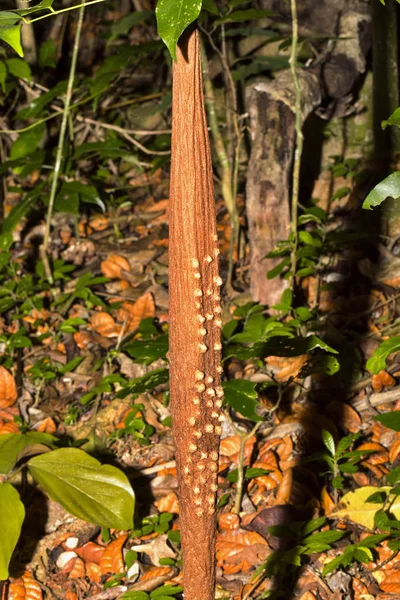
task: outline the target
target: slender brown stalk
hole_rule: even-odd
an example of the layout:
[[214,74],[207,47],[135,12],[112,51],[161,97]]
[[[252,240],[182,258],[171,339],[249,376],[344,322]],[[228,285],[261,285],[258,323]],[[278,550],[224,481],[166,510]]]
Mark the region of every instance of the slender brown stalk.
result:
[[193,28],[181,38],[173,71],[173,113],[170,203],[170,274],[169,281],[170,303],[170,343],[169,350],[172,427],[175,441],[179,491],[181,536],[183,552],[183,564],[185,600],[213,600],[215,592],[215,514],[221,410],[223,390],[220,384],[221,369],[221,312],[219,288],[222,282],[218,272],[218,254],[211,155],[205,114],[198,32]]

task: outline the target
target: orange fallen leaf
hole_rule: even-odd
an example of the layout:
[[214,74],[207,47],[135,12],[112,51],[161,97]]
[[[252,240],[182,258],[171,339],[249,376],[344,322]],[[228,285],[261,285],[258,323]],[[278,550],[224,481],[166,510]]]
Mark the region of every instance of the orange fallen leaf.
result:
[[51,417],[47,417],[41,421],[37,428],[38,433],[39,432],[53,434],[57,431],[57,427],[54,421]]
[[69,579],[79,579],[84,577],[86,573],[84,561],[81,558],[77,557],[74,562],[69,574]]
[[78,331],[73,334],[73,337],[76,344],[80,349],[85,349],[89,344],[92,340],[91,334],[89,332],[83,331]]
[[288,469],[284,472],[282,480],[278,488],[274,504],[277,505],[288,504],[292,493],[293,477],[293,469]]
[[154,503],[160,513],[165,512],[179,514],[179,507],[178,498],[175,492],[172,491],[162,498]]
[[372,386],[374,390],[378,392],[382,391],[384,387],[394,387],[396,381],[394,377],[386,371],[382,369],[379,373],[372,376]]
[[102,274],[107,277],[111,279],[120,279],[124,277],[122,271],[130,272],[130,265],[126,258],[122,256],[114,254],[109,256],[106,260],[102,261],[100,266]]
[[354,593],[354,600],[362,600],[362,597],[369,593],[369,591],[367,587],[359,578],[355,577],[353,577],[352,581],[352,585]]
[[20,578],[13,580],[11,579],[8,591],[7,600],[42,600],[43,596],[42,590],[39,584],[27,570]]
[[13,405],[17,399],[17,392],[15,380],[12,374],[8,371],[2,366],[0,366],[0,408],[6,408]]
[[220,530],[230,530],[239,528],[240,522],[239,516],[236,514],[228,512],[229,513],[223,513],[219,515],[218,520],[218,525]]
[[153,566],[144,572],[140,580],[141,582],[146,581],[148,581],[152,579],[157,579],[166,576],[172,576],[174,572],[174,570],[169,567],[159,567]]
[[[239,435],[227,437],[221,440],[220,449],[220,454],[223,456],[227,456],[232,462],[237,462],[239,454],[240,446],[240,441],[241,439]],[[257,437],[253,436],[246,440],[245,447],[245,459],[244,464],[248,464],[253,451],[254,445]]]
[[95,312],[90,319],[90,324],[92,329],[104,337],[117,337],[120,332],[120,326],[117,326],[113,317],[109,314],[105,312]]
[[128,537],[128,535],[124,534],[111,542],[107,547],[104,552],[100,560],[100,566],[102,575],[109,573],[118,574],[123,573],[125,569],[124,564],[122,553],[122,548],[124,544]]
[[227,573],[231,574],[248,571],[264,561],[271,551],[265,539],[256,532],[241,530],[243,529],[237,529],[233,530],[225,530],[217,536],[216,550],[217,564]]
[[311,592],[310,591],[306,591],[299,599],[300,600],[316,600],[316,596]]
[[322,489],[321,494],[321,503],[324,513],[327,515],[334,510],[335,506],[335,504],[333,500],[329,494],[325,485]]
[[151,293],[147,293],[138,298],[138,300],[134,303],[128,301],[124,302],[118,312],[118,320],[123,321],[126,325],[126,332],[130,332],[136,330],[143,319],[150,317],[154,317],[155,313],[155,307],[153,297]]
[[90,562],[86,563],[86,575],[91,582],[100,583],[101,579],[101,570],[100,565],[97,564],[93,562]]
[[106,548],[94,542],[90,541],[85,544],[79,548],[76,548],[75,551],[78,555],[80,557],[86,562],[93,562],[97,564],[100,564],[101,559],[106,549]]
[[333,422],[339,424],[353,433],[357,433],[361,426],[361,419],[357,412],[349,405],[345,403],[338,401],[333,401],[329,403],[326,409],[327,415],[331,418]]
[[18,427],[17,423],[8,421],[9,422],[4,422],[0,423],[0,435],[2,435],[12,433],[20,433],[19,427]]

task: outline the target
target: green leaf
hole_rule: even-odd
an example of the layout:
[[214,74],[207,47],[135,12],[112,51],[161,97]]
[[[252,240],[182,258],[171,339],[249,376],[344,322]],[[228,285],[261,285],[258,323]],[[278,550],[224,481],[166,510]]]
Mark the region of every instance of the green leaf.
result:
[[322,575],[324,577],[335,570],[338,566],[339,567],[342,561],[342,555],[339,555],[331,561],[325,565],[325,566],[323,570]]
[[69,182],[63,182],[57,195],[55,205],[55,210],[72,214],[79,214],[79,205],[81,201],[98,205],[105,212],[105,207],[104,203],[101,199],[95,186],[85,184],[79,181],[71,181]]
[[57,45],[53,39],[49,38],[40,46],[39,53],[39,63],[40,67],[44,68],[48,67],[55,68],[57,64]]
[[341,539],[347,533],[344,531],[340,531],[331,530],[322,532],[313,533],[309,536],[303,539],[302,540],[302,544],[307,545],[311,547],[315,544],[331,544]]
[[153,16],[153,11],[146,10],[148,11],[137,11],[129,13],[120,20],[113,24],[111,28],[111,34],[110,39],[113,40],[119,36],[128,34],[131,28],[136,25],[141,23],[147,20]]
[[149,365],[156,360],[161,359],[166,359],[166,355],[168,351],[168,335],[167,334],[159,336],[158,338],[148,340],[136,340],[126,345],[123,350],[137,362]]
[[256,408],[260,406],[258,399],[258,394],[255,390],[255,383],[241,379],[237,379],[222,383],[225,396],[225,401],[235,410],[243,415],[243,416],[255,421],[262,421],[263,419],[256,412]]
[[322,430],[321,436],[323,442],[325,446],[331,454],[333,457],[335,454],[335,443],[334,439],[332,435],[329,431],[325,430]]
[[338,354],[338,352],[328,345],[315,335],[311,335],[307,337],[295,337],[291,338],[283,337],[275,337],[269,340],[263,345],[262,352],[263,356],[281,356],[285,357],[290,356],[298,356],[309,352],[314,349],[319,348],[331,353]]
[[400,127],[400,107],[398,107],[389,117],[387,120],[383,120],[381,123],[382,129],[384,129],[388,126],[393,125]]
[[56,438],[48,434],[37,432],[28,432],[25,434],[5,434],[0,437],[0,474],[8,474],[13,468],[19,459],[23,451],[27,446],[42,445],[53,447]]
[[398,411],[393,411],[389,413],[382,414],[374,417],[375,420],[383,424],[384,426],[397,432],[400,432],[400,410],[396,410]]
[[384,202],[388,198],[392,198],[397,199],[400,195],[400,171],[396,171],[387,177],[374,187],[372,191],[369,193],[363,203],[362,208],[369,210],[373,210],[373,207],[378,206]]
[[160,37],[166,45],[173,59],[176,60],[176,46],[179,39],[186,28],[199,16],[202,5],[202,0],[158,0],[156,10],[157,25],[158,33]]
[[133,518],[135,497],[129,481],[123,472],[111,465],[101,465],[98,461],[81,450],[74,448],[63,448],[46,454],[35,457],[28,462],[28,467],[33,477],[52,499],[58,502],[70,513],[82,519],[107,528],[128,529],[133,528]]
[[130,592],[126,592],[120,596],[121,600],[123,599],[126,600],[148,600],[149,596],[146,592],[142,591],[128,591]]
[[20,58],[11,58],[6,60],[7,69],[10,74],[17,78],[25,79],[29,81],[32,79],[31,70],[27,62],[26,62]]
[[162,368],[158,369],[154,369],[145,375],[129,381],[126,387],[117,393],[117,398],[123,398],[130,394],[139,394],[151,390],[153,390],[160,385],[163,385],[167,383],[169,379],[169,370],[166,368]]
[[298,377],[305,378],[312,374],[318,373],[319,374],[325,374],[332,375],[340,370],[340,364],[337,358],[330,355],[326,355],[318,354],[319,355],[312,356],[302,368],[298,374]]
[[26,16],[31,14],[45,9],[49,9],[52,5],[54,0],[42,0],[40,3],[32,7],[24,9],[19,9],[15,11],[18,15],[22,16]]
[[46,124],[42,123],[28,131],[21,133],[11,147],[10,156],[12,160],[24,157],[29,154],[37,150],[39,144],[45,132],[45,125]]
[[2,40],[12,47],[20,57],[24,57],[23,49],[21,43],[21,26],[20,17],[16,13],[9,11],[0,11],[0,40]]
[[157,588],[150,593],[150,597],[153,599],[154,598],[158,598],[161,596],[172,596],[182,592],[183,590],[183,586],[164,585],[158,588]]
[[245,21],[259,19],[270,16],[275,16],[275,13],[268,10],[247,9],[249,10],[242,10],[233,12],[222,18],[215,21],[213,25],[219,25],[224,23],[237,22],[243,22]]
[[366,364],[367,369],[373,374],[378,374],[382,370],[386,368],[386,361],[390,354],[400,351],[400,336],[394,336],[384,341],[376,350],[375,350],[373,354],[368,360]]
[[9,483],[0,483],[0,529],[1,533],[0,540],[0,580],[5,580],[9,577],[8,567],[14,550],[20,536],[22,526],[25,516],[25,510],[20,498],[19,494],[15,488]]
[[3,92],[5,94],[6,89],[5,88],[5,83],[7,76],[7,70],[4,62],[0,60],[0,85]]

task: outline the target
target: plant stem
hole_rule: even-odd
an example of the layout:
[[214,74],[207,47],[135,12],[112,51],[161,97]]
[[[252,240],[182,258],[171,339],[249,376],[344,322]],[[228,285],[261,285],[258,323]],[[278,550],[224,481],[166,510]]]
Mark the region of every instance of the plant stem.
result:
[[296,140],[294,158],[292,184],[291,213],[291,229],[293,237],[293,247],[291,255],[291,271],[292,275],[291,284],[292,289],[294,288],[296,271],[298,238],[297,227],[298,204],[299,196],[300,171],[304,137],[302,130],[301,103],[301,89],[297,75],[296,67],[297,65],[298,43],[298,30],[297,7],[296,0],[291,0],[292,30],[292,38],[291,53],[289,61],[295,92],[295,122]]
[[261,423],[262,422],[258,422],[253,428],[250,433],[244,433],[238,430],[235,425],[233,425],[237,433],[240,437],[240,445],[238,461],[238,478],[236,490],[235,504],[232,510],[232,513],[236,514],[240,513],[243,494],[244,480],[244,463],[245,445],[248,440],[255,434]]
[[49,13],[33,19],[26,19],[22,17],[23,22],[28,23],[33,23],[52,16],[55,16],[62,13],[80,8],[80,9],[84,9],[86,7],[100,2],[104,2],[106,0],[91,0],[91,1],[68,7],[63,9],[57,10],[57,11],[49,7],[50,12]]
[[[42,247],[42,257],[47,254],[50,236],[51,221],[53,213],[57,188],[61,170],[61,166],[63,155],[63,151],[70,110],[78,54],[84,14],[85,4],[83,3],[80,7],[78,15],[78,21],[75,36],[70,69],[67,88],[64,104],[64,109],[59,136],[55,163],[51,187],[44,239]],[[52,275],[50,273],[50,283],[53,283]]]

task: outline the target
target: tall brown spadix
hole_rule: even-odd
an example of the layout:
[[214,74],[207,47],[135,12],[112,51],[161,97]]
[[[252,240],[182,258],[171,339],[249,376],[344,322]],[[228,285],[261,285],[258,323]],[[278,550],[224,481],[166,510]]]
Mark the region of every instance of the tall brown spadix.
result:
[[175,443],[179,486],[180,524],[183,552],[184,600],[214,600],[215,576],[215,510],[219,439],[221,431],[221,410],[223,391],[221,385],[221,332],[220,279],[218,271],[218,253],[211,155],[205,114],[198,32],[194,29],[184,35],[177,50],[177,60],[173,67],[173,112],[170,208],[169,276],[170,314],[169,352],[172,425]]

